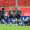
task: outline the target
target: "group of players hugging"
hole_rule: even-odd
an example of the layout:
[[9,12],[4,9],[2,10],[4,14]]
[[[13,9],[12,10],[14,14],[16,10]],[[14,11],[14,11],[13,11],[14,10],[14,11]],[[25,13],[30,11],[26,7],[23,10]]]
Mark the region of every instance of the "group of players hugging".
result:
[[[21,14],[22,14],[21,10],[16,10],[18,9],[14,10],[9,10],[9,15],[8,13],[9,17],[8,15],[9,19],[7,17],[7,20],[4,14],[5,10],[3,7],[0,11],[0,24],[15,24],[22,25],[23,27],[24,23],[26,27],[26,25],[30,25],[30,16],[27,22],[27,20],[23,21],[23,25],[21,22],[22,22],[21,18]],[[5,22],[5,20],[6,20],[6,21]]]

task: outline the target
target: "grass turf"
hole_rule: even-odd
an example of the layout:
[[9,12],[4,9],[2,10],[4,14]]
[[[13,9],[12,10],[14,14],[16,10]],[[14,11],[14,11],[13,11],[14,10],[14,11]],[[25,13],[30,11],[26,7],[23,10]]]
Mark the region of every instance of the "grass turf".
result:
[[0,30],[30,30],[30,26],[15,26],[14,24],[11,26],[10,27],[8,23],[7,25],[5,24],[0,24]]

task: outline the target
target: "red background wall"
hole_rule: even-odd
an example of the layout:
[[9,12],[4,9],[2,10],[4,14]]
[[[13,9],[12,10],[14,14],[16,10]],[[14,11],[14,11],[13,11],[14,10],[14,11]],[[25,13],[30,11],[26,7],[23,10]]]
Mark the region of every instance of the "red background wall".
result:
[[[16,0],[0,0],[0,6],[16,6]],[[18,6],[30,6],[30,0],[17,0]]]
[[30,6],[30,0],[18,0],[18,6]]
[[17,1],[13,0],[0,0],[0,6],[15,6],[16,3],[15,2]]
[[[30,8],[21,8],[22,14],[22,16],[30,16]],[[25,15],[25,13],[26,13],[26,14]]]

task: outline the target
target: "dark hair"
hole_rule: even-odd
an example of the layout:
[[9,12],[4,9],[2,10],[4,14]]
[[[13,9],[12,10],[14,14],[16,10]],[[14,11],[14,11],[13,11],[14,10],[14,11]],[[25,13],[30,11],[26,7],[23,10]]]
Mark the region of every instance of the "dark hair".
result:
[[4,8],[1,9],[4,10]]

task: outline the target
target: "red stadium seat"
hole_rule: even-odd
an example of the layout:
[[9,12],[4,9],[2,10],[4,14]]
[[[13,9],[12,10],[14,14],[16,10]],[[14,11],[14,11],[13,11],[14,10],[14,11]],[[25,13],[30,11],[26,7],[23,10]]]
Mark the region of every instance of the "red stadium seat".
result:
[[[0,0],[0,6],[16,6],[16,2],[16,0]],[[20,6],[30,6],[30,0],[17,0],[17,4],[18,3],[17,5]]]

